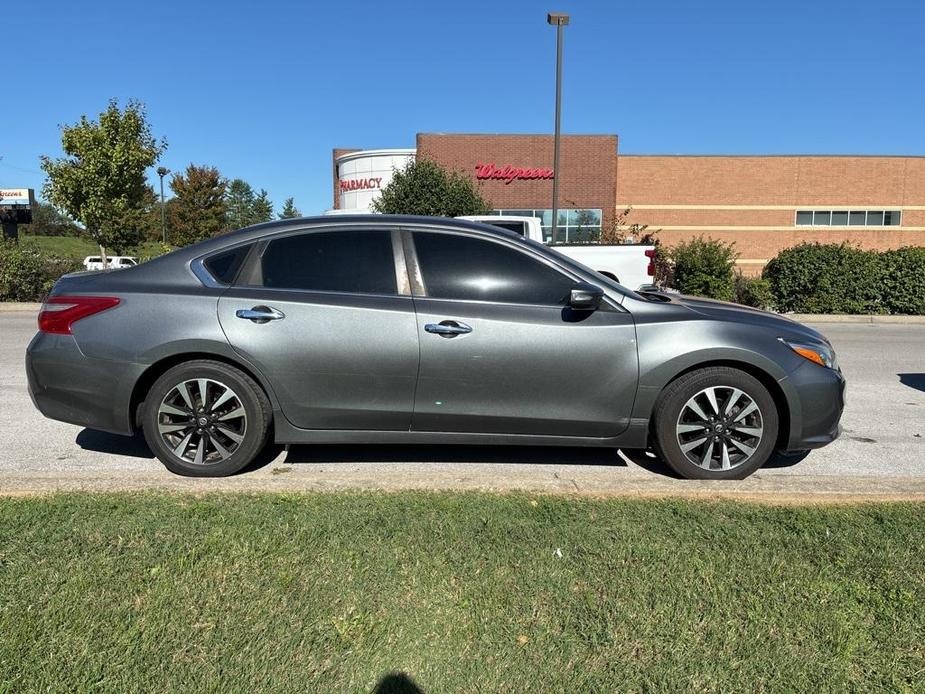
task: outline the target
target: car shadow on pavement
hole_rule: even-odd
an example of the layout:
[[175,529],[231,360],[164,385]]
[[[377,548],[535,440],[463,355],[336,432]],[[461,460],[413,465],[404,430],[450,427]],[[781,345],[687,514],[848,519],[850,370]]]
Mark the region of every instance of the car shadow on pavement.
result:
[[649,449],[634,449],[622,450],[621,448],[621,453],[631,462],[649,472],[674,479],[682,479],[679,475],[653,451]]
[[898,376],[901,383],[907,386],[920,391],[925,392],[925,373],[899,373]]
[[[683,479],[652,450],[638,450],[625,450],[621,451],[624,456],[633,463],[652,473],[676,479]],[[788,454],[777,452],[773,453],[770,459],[762,466],[761,470],[791,467],[805,459],[812,451],[801,451]]]
[[436,445],[379,444],[375,445],[313,445],[289,445],[285,460],[285,464],[306,463],[447,463],[534,464],[551,464],[625,466],[625,462],[619,457],[615,449],[598,448],[520,446]]
[[131,457],[153,459],[154,456],[144,439],[143,435],[139,433],[133,436],[127,436],[89,429],[83,429],[78,434],[75,441],[82,449],[98,452]]
[[[455,463],[580,465],[626,467],[628,461],[651,473],[676,479],[681,477],[651,450],[583,447],[441,445],[376,444],[334,445],[328,444],[288,445],[269,443],[254,461],[236,474],[245,474],[259,470],[278,460],[281,465],[305,463],[314,464],[372,463]],[[78,434],[75,442],[83,449],[102,453],[153,460],[154,456],[141,433],[130,437],[84,428]],[[791,467],[802,461],[810,452],[806,451],[788,455],[775,453],[762,469]]]

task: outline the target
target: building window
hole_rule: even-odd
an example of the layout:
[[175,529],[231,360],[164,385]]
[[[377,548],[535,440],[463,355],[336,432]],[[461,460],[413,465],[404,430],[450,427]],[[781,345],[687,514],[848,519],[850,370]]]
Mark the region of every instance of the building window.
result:
[[493,210],[491,214],[499,215],[536,217],[540,219],[545,243],[593,244],[600,241],[602,222],[602,209],[558,209],[557,238],[552,240],[552,209],[503,209]]
[[827,211],[813,211],[813,226],[829,226],[831,223],[831,212]]
[[818,210],[800,210],[796,212],[795,221],[796,226],[865,226],[869,227],[882,226],[901,226],[901,211],[897,210],[884,211],[880,210],[836,210],[832,211]]

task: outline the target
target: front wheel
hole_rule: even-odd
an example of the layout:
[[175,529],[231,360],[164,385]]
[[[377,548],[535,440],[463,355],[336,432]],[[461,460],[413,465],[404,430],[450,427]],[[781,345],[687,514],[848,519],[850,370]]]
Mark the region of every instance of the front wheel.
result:
[[659,398],[653,417],[655,432],[654,441],[657,452],[679,475],[689,479],[743,479],[764,465],[773,453],[778,433],[779,422],[777,408],[769,391],[760,381],[749,374],[731,367],[708,367],[685,374],[669,385]]
[[266,396],[258,384],[246,374],[224,363],[210,360],[194,360],[169,369],[155,382],[146,396],[142,417],[145,438],[150,448],[167,468],[176,474],[198,477],[216,477],[230,475],[242,469],[254,459],[264,446],[271,417],[271,408]]

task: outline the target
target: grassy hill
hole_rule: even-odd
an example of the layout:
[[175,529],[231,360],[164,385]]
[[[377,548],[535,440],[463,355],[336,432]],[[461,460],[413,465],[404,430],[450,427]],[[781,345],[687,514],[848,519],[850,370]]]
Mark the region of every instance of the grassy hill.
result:
[[[22,244],[32,246],[52,255],[65,258],[71,258],[81,261],[88,255],[99,255],[99,248],[93,241],[84,237],[50,236],[36,236],[22,234],[19,239]],[[139,258],[139,260],[164,254],[161,243],[145,241],[138,248],[128,254]]]

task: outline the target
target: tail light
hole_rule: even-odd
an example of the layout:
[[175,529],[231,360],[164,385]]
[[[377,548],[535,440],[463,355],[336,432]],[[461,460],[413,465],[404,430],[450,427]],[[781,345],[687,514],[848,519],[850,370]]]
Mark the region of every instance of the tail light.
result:
[[41,332],[56,334],[71,334],[71,326],[76,322],[82,319],[113,307],[120,303],[120,299],[113,297],[85,296],[55,296],[47,299],[44,303],[38,317],[38,327]]
[[647,271],[648,276],[655,276],[655,258],[657,253],[656,249],[650,249],[644,251],[645,255],[649,260]]

